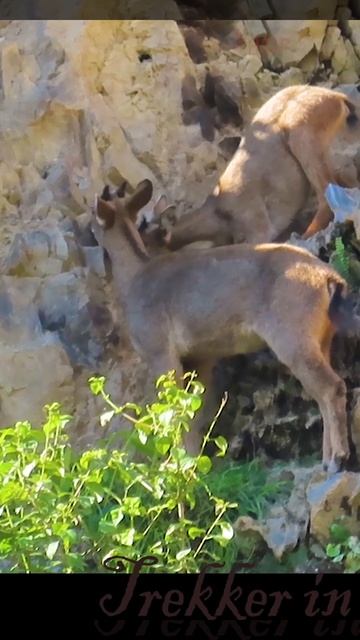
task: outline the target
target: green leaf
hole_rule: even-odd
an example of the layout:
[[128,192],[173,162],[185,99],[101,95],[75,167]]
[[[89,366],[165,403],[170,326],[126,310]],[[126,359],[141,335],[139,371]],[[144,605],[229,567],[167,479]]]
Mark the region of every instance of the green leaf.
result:
[[131,527],[120,534],[119,538],[121,543],[122,544],[126,546],[132,546],[134,541],[134,538],[136,531],[133,527]]
[[78,530],[70,528],[62,523],[57,527],[55,522],[53,526],[53,533],[63,540],[71,544],[75,544],[77,542],[79,535]]
[[196,412],[201,407],[202,403],[202,399],[195,395],[194,394],[191,398],[191,407],[192,411]]
[[220,498],[214,497],[215,505],[215,515],[217,515],[223,510],[225,506],[225,502],[224,500]]
[[91,392],[96,396],[100,395],[101,393],[104,389],[105,381],[106,381],[105,377],[92,377],[88,380]]
[[326,553],[328,557],[332,559],[335,558],[341,554],[341,544],[337,544],[329,543],[326,547]]
[[340,554],[333,559],[333,562],[337,563],[341,563],[344,559],[345,557],[345,553],[342,553]]
[[112,535],[118,533],[118,527],[102,518],[99,523],[99,531],[104,534]]
[[0,477],[2,477],[7,476],[10,471],[13,467],[14,466],[13,462],[3,462],[1,463],[0,464]]
[[207,456],[202,456],[198,459],[197,463],[197,467],[201,473],[206,474],[210,471],[212,467],[212,463],[210,458]]
[[[91,450],[83,452],[79,460],[79,464],[80,468],[86,470],[90,467],[91,463],[95,462],[100,461],[102,467],[103,467],[102,460],[108,453],[103,449],[94,449],[96,450]],[[100,466],[99,464],[93,466]]]
[[90,510],[97,501],[96,497],[92,495],[80,495],[78,499],[78,507],[80,507],[85,511]]
[[129,497],[129,496],[123,499],[122,505],[124,513],[130,516],[136,516],[141,515],[142,510],[141,509],[141,501],[139,497]]
[[78,572],[84,572],[86,569],[86,564],[84,559],[80,554],[76,553],[67,553],[66,556],[66,562],[67,564],[73,571]]
[[105,487],[100,484],[101,483],[93,482],[89,482],[86,484],[86,488],[93,493],[95,497],[98,504],[99,504],[104,500],[105,492]]
[[174,445],[171,449],[171,453],[172,457],[176,462],[180,463],[185,457],[189,457],[184,447],[179,447],[181,446],[175,447]]
[[12,545],[9,539],[8,538],[6,539],[2,539],[0,542],[0,555],[6,556],[10,554],[12,550]]
[[52,434],[57,430],[59,425],[59,421],[54,417],[50,416],[47,422],[43,425],[43,430],[46,436],[50,436]]
[[5,428],[1,429],[0,434],[0,441],[1,445],[6,439],[13,439],[14,437],[15,431],[14,427],[10,427],[12,428]]
[[65,469],[70,471],[70,467],[73,461],[73,453],[69,446],[65,450],[63,458],[63,461]]
[[53,541],[55,542],[51,542],[47,547],[46,551],[46,555],[49,560],[52,560],[54,557],[56,553],[59,546],[59,541]]
[[151,416],[150,415],[146,415],[139,419],[136,424],[135,427],[140,430],[144,431],[147,435],[151,435],[153,428],[153,420]]
[[7,482],[7,484],[0,488],[0,504],[5,504],[10,502],[13,500],[18,501],[26,497],[26,492],[21,485],[14,481]]
[[176,508],[178,504],[178,502],[175,498],[171,498],[167,500],[166,504],[166,508],[171,511],[172,510]]
[[22,422],[17,422],[15,425],[15,430],[18,435],[22,438],[24,439],[31,433],[32,429],[31,425],[28,421],[24,421]]
[[189,536],[192,540],[205,534],[205,529],[193,526],[195,527],[189,527],[188,534]]
[[113,417],[115,413],[114,409],[109,411],[105,412],[100,416],[100,423],[101,427],[103,427],[110,422]]
[[350,533],[348,529],[342,524],[338,523],[333,523],[330,527],[330,532],[333,542],[338,543],[342,543],[346,542],[350,535]]
[[162,385],[164,384],[164,383],[167,379],[167,375],[163,374],[157,379],[156,384],[156,388],[158,388]]
[[26,478],[28,478],[37,465],[37,461],[35,460],[25,466],[22,472],[22,475]]
[[183,530],[183,526],[182,523],[174,523],[176,524],[171,524],[168,528],[165,534],[165,541],[169,541],[170,537],[171,539],[172,534],[178,531],[182,531]]
[[194,468],[194,467],[196,463],[195,459],[193,457],[186,455],[185,457],[181,459],[180,466],[182,472],[185,472],[189,470],[190,469]]
[[186,548],[180,551],[176,554],[176,558],[177,560],[181,560],[187,556],[191,553],[191,548]]
[[160,413],[159,412],[158,419],[160,424],[165,427],[169,427],[171,423],[174,416],[174,411],[173,409],[169,409]]
[[123,511],[121,507],[116,507],[109,512],[110,517],[113,525],[116,526],[123,520],[124,516],[124,515]]
[[138,429],[138,437],[141,444],[144,445],[147,443],[148,437],[146,433],[141,429]]
[[191,509],[194,509],[196,505],[196,499],[194,490],[190,491],[188,491],[185,496],[186,500],[189,505]]
[[166,455],[170,448],[172,443],[171,437],[167,437],[163,436],[165,437],[160,437],[156,439],[155,443],[155,447],[158,452],[162,455]]
[[219,458],[220,457],[224,456],[227,450],[228,446],[227,440],[222,436],[217,436],[214,440],[215,443],[219,450],[220,451],[216,454]]
[[221,531],[221,535],[222,535],[224,539],[228,540],[232,539],[234,535],[234,531],[233,528],[230,523],[226,522],[220,522],[219,524]]
[[221,534],[211,534],[209,537],[210,540],[217,543],[218,544],[223,548],[226,548],[229,544],[229,540],[225,539]]

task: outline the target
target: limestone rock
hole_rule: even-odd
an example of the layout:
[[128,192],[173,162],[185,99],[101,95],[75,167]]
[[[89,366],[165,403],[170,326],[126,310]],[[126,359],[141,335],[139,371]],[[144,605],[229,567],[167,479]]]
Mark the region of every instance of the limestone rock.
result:
[[336,26],[328,26],[322,45],[320,53],[320,60],[331,60],[334,53],[336,47],[341,37],[341,33],[340,29]]
[[[28,420],[38,427],[44,418],[43,407],[53,402],[59,402],[67,412],[74,412],[73,381],[72,383],[73,371],[63,348],[52,339],[48,338],[19,346],[10,346],[0,343],[1,357],[2,364],[0,374],[0,427],[10,426],[17,421]],[[53,372],[50,376],[47,371]],[[44,376],[44,366],[46,372]]]
[[259,521],[249,517],[239,517],[235,524],[234,528],[240,537],[252,535],[253,538],[263,539],[268,547],[277,559],[281,560],[285,554],[295,549],[299,543],[305,539],[308,530],[310,513],[305,494],[307,485],[311,476],[312,471],[307,469],[297,469],[293,475],[294,483],[294,487],[288,500],[286,506],[275,504],[264,518]]
[[287,243],[296,246],[301,247],[306,249],[312,253],[316,256],[320,255],[322,249],[326,249],[336,233],[336,226],[334,222],[330,222],[328,226],[324,229],[316,233],[308,239],[304,239],[295,232],[292,233]]
[[305,56],[299,63],[300,68],[304,74],[306,81],[313,75],[316,70],[320,71],[319,58],[319,54],[317,49],[314,46]]
[[320,474],[312,479],[307,490],[307,499],[310,505],[311,512],[310,519],[310,532],[321,544],[326,544],[330,539],[330,527],[334,522],[339,521],[344,525],[351,535],[359,535],[359,527],[360,489],[360,478],[358,473],[343,472],[327,477],[326,474]]
[[290,86],[299,84],[303,84],[304,80],[304,76],[303,72],[300,68],[294,67],[290,67],[280,74],[279,79],[279,88],[284,88]]
[[332,66],[335,72],[335,73],[339,73],[345,70],[347,65],[347,61],[349,56],[349,51],[345,44],[345,41],[340,37],[335,46],[332,57]]
[[279,63],[285,67],[295,66],[304,59],[307,54],[315,47],[316,51],[320,51],[325,34],[327,25],[327,20],[282,20],[280,21],[268,21],[267,24],[271,37],[267,45],[267,47],[274,57],[279,60]]
[[[167,87],[167,95],[180,96],[182,79],[193,67],[177,23],[170,21],[163,23],[138,20],[125,22],[93,22],[79,21],[71,24],[66,21],[31,23],[25,32],[11,24],[2,44],[2,67],[4,79],[4,99],[0,107],[3,157],[10,158],[16,148],[17,160],[23,171],[27,167],[38,176],[37,184],[27,178],[22,198],[30,215],[50,203],[51,195],[73,209],[84,207],[93,200],[94,193],[100,189],[103,181],[113,170],[133,184],[146,177],[152,178],[157,188],[159,183],[152,169],[161,177],[163,184],[169,183],[169,196],[183,197],[181,186],[187,173],[191,176],[185,154],[177,153],[191,132],[181,125],[181,100],[158,100],[160,87]],[[175,175],[171,165],[177,157],[177,170]],[[22,131],[25,135],[22,143],[17,142]],[[31,192],[36,194],[36,201],[30,199]],[[39,189],[46,191],[47,195],[39,195]],[[176,174],[182,180],[176,185]],[[16,76],[15,84],[10,80]]]
[[344,39],[345,46],[347,53],[347,58],[345,68],[348,72],[353,72],[356,76],[355,80],[342,80],[340,77],[340,81],[346,83],[354,83],[358,82],[359,78],[360,66],[360,59],[355,50],[353,45],[349,39]]
[[20,278],[8,276],[0,276],[0,337],[1,343],[14,346],[27,343],[40,338],[43,332],[37,310],[36,299],[38,295],[41,284],[41,278]]
[[21,279],[9,276],[3,276],[0,281],[0,346],[2,366],[0,376],[0,427],[8,426],[19,420],[27,419],[39,424],[43,417],[43,405],[53,402],[62,402],[69,412],[74,409],[73,385],[73,371],[66,353],[56,335],[44,334],[38,313],[36,301],[41,283],[39,278]]
[[[265,99],[267,99],[274,91],[278,84],[280,85],[281,81],[281,77],[285,74],[287,70],[283,74],[279,75],[276,73],[265,68],[263,68],[257,75],[257,83]],[[293,68],[292,68],[289,69],[290,73]]]
[[258,109],[264,101],[264,97],[260,87],[259,83],[255,77],[245,76],[241,81],[243,92],[248,108],[252,109],[253,111]]
[[9,275],[28,276],[41,276],[54,275],[60,273],[68,267],[70,255],[69,248],[66,238],[57,228],[48,226],[47,228],[36,229],[24,233],[20,233],[15,236],[14,240],[4,264],[3,272]]
[[43,329],[47,331],[56,332],[73,365],[92,367],[96,367],[104,351],[104,346],[97,335],[93,325],[95,320],[90,311],[91,304],[86,275],[86,271],[82,268],[75,268],[69,272],[47,277],[42,283],[38,298],[39,311]]
[[352,83],[356,82],[359,78],[358,72],[352,69],[344,69],[339,75],[339,80],[342,82],[348,83]]
[[351,41],[354,46],[356,54],[359,56],[360,54],[360,25],[359,20],[349,20],[348,24],[350,31],[350,35]]

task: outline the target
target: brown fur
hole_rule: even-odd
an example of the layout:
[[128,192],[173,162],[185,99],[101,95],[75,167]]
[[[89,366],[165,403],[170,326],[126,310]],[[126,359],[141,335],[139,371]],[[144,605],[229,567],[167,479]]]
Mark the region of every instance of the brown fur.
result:
[[[184,362],[190,362],[207,388],[205,404],[186,439],[187,450],[195,454],[199,449],[201,428],[213,417],[218,400],[212,386],[213,367],[218,359],[242,353],[254,352],[268,346],[300,381],[308,393],[317,401],[323,418],[324,432],[323,461],[336,471],[349,454],[345,406],[346,386],[332,368],[330,362],[330,346],[336,327],[329,315],[345,318],[345,311],[339,314],[347,284],[334,270],[305,250],[284,244],[241,244],[204,250],[172,253],[153,259],[149,258],[135,225],[137,211],[151,198],[152,184],[146,180],[139,184],[133,196],[108,202],[98,199],[93,224],[95,235],[110,257],[115,287],[124,306],[133,345],[149,365],[152,385],[158,376],[173,369],[180,379],[184,371]],[[127,232],[132,225],[133,233]]]
[[173,228],[167,238],[169,248],[176,249],[196,240],[212,240],[215,245],[242,242],[270,242],[284,236],[300,210],[304,207],[311,187],[316,191],[317,209],[313,219],[304,234],[304,238],[327,226],[333,216],[325,200],[324,191],[329,182],[341,184],[341,186],[356,186],[344,183],[336,173],[330,158],[330,146],[337,134],[348,128],[357,127],[357,118],[354,107],[343,93],[317,86],[297,85],[280,90],[261,107],[245,131],[238,149],[220,178],[213,192],[200,208],[182,217]]

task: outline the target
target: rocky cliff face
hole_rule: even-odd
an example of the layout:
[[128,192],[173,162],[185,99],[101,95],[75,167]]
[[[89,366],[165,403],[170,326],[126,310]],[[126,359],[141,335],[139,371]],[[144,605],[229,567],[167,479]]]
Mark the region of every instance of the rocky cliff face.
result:
[[[134,185],[147,176],[155,183],[154,199],[143,213],[150,216],[152,204],[162,192],[176,204],[180,215],[202,202],[235,150],[243,126],[259,106],[278,89],[294,83],[311,82],[332,86],[357,82],[360,68],[360,24],[356,21],[281,21],[243,21],[180,23],[172,21],[3,21],[0,25],[1,80],[0,93],[0,256],[2,263],[0,281],[0,426],[25,418],[37,423],[42,417],[42,406],[56,400],[76,416],[72,430],[79,440],[89,442],[98,435],[95,401],[90,397],[85,380],[96,372],[109,378],[109,390],[119,402],[141,397],[145,371],[128,343],[120,311],[115,308],[101,251],[86,232],[85,223],[96,192],[108,181],[116,185],[124,178]],[[339,146],[336,153],[345,170],[357,173],[358,157],[354,148]]]

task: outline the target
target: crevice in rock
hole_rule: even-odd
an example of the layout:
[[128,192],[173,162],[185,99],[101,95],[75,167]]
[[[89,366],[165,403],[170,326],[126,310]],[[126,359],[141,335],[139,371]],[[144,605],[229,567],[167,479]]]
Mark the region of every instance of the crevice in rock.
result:
[[140,52],[138,55],[139,62],[151,61],[152,59],[152,57],[150,53],[143,51],[145,52]]

